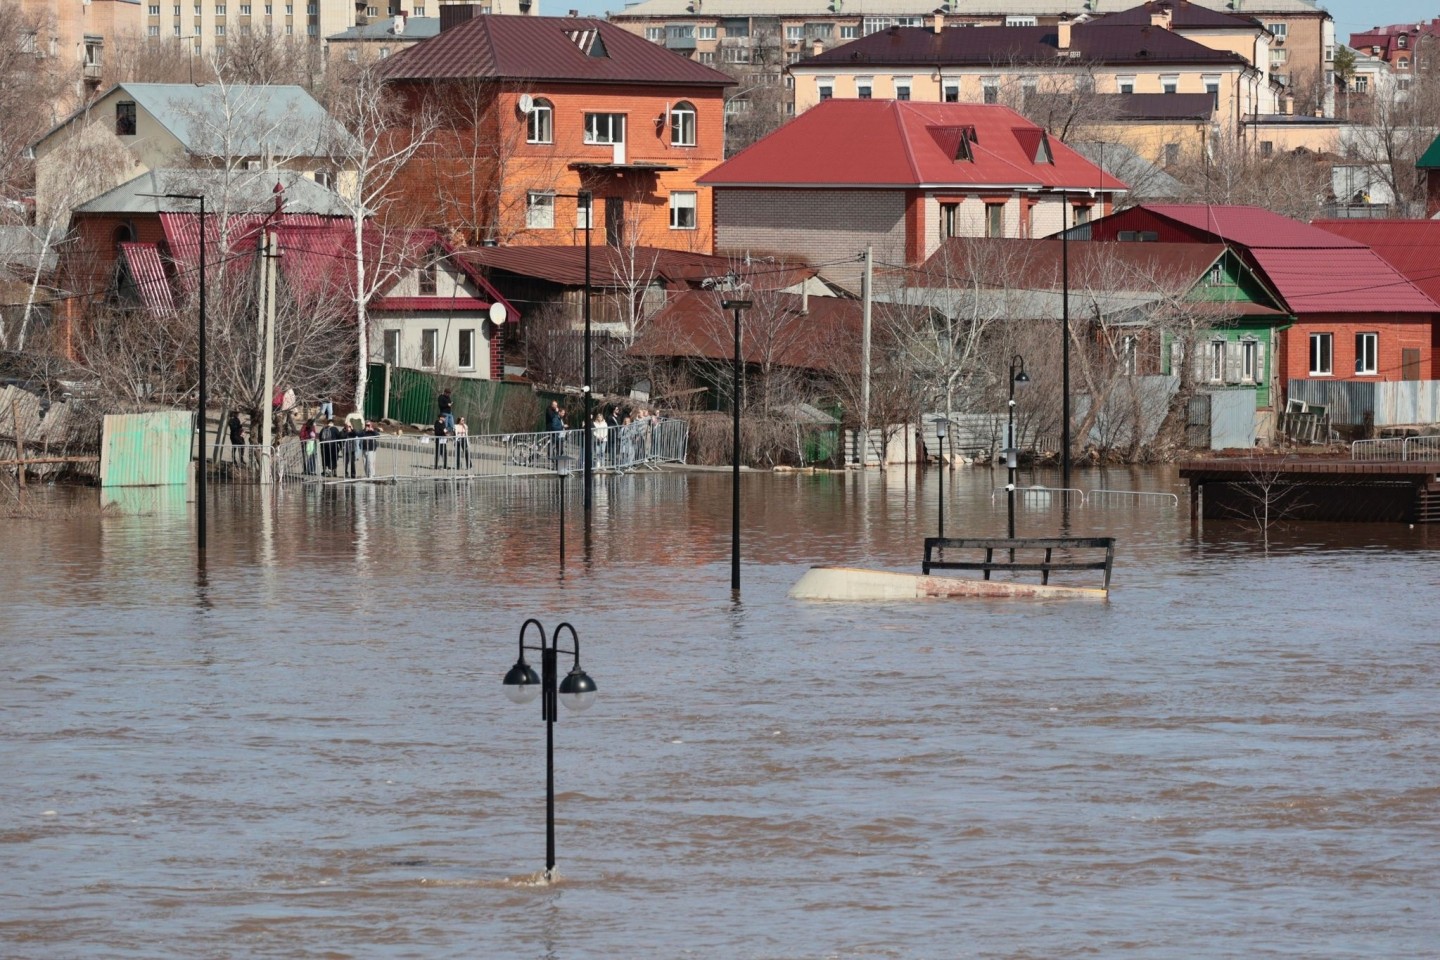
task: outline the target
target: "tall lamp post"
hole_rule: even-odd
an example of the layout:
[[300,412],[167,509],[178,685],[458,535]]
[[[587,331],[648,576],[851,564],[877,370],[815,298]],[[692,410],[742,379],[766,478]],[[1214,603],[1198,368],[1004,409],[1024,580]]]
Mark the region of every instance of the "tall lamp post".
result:
[[571,471],[571,466],[575,458],[568,455],[561,455],[556,458],[556,471],[559,483],[559,556],[560,564],[563,568],[565,560],[565,537],[566,533],[565,512],[565,495],[566,481]]
[[1069,294],[1068,220],[1069,206],[1068,191],[1062,191],[1062,343],[1062,436],[1061,441],[1062,487],[1067,489],[1071,487],[1070,383]]
[[752,300],[727,298],[722,301],[722,307],[733,311],[734,333],[732,418],[733,424],[732,459],[732,517],[731,584],[732,592],[738,594],[740,590],[740,468],[741,428],[740,417],[742,366],[741,343],[742,312],[752,306]]
[[[532,617],[523,623],[519,635],[519,655],[516,663],[507,673],[503,682],[506,696],[514,703],[523,704],[531,702],[538,694],[541,698],[542,720],[546,724],[547,822],[547,845],[545,877],[548,882],[552,878],[555,866],[554,795],[554,747],[553,728],[558,712],[557,701],[578,712],[591,707],[596,695],[596,683],[580,668],[578,635],[568,621],[558,625],[547,642],[544,625]],[[569,673],[557,683],[557,663],[559,653],[568,653],[574,657]],[[525,650],[538,651],[541,655],[541,672],[538,676],[525,659]],[[525,641],[526,632],[532,625],[540,632],[540,646],[526,646]],[[561,631],[569,631],[573,648],[565,650],[557,646]]]
[[593,418],[592,401],[592,325],[591,316],[592,285],[591,244],[593,216],[593,192],[581,189],[573,194],[555,194],[553,196],[577,200],[577,213],[582,207],[585,211],[584,227],[584,281],[585,293],[583,307],[583,382],[582,387],[584,420],[583,425],[584,447],[583,462],[584,484],[583,504],[587,519],[592,509],[593,497],[593,458],[590,425]]
[[1024,386],[1031,381],[1025,371],[1025,363],[1023,357],[1017,354],[1011,358],[1009,376],[1008,419],[1007,433],[1008,445],[1006,451],[1008,475],[1007,496],[1008,537],[1013,540],[1015,536],[1015,506],[1016,472],[1018,464],[1018,444],[1015,432],[1015,389],[1017,385]]
[[940,469],[940,480],[937,486],[938,525],[938,537],[944,539],[944,505],[945,483],[945,440],[948,434],[948,428],[950,421],[944,417],[939,417],[935,423]]
[[206,444],[207,379],[206,330],[206,276],[207,272],[206,213],[206,201],[204,195],[168,193],[161,196],[170,199],[194,200],[199,202],[199,309],[198,332],[198,431],[200,437],[198,467],[198,509],[197,544],[201,557],[205,554],[207,539],[206,532],[207,464]]

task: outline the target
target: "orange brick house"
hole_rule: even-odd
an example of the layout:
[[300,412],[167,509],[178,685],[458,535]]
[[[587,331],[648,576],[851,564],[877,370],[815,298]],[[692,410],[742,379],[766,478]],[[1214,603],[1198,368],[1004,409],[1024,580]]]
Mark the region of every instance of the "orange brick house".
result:
[[[593,244],[636,244],[709,253],[712,232],[710,192],[696,180],[724,159],[724,90],[733,80],[599,19],[485,15],[466,20],[467,7],[442,7],[441,33],[384,61],[377,69],[412,112],[435,111],[442,119],[434,141],[409,161],[397,180],[398,200],[391,209],[441,229],[460,242],[530,245],[583,244],[588,213]],[[598,209],[585,210],[575,195],[589,190]]]

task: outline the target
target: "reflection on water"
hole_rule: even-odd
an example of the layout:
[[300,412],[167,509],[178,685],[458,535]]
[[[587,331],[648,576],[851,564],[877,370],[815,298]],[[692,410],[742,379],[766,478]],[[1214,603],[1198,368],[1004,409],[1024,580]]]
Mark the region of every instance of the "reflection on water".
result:
[[[730,602],[728,476],[672,473],[600,479],[588,530],[577,483],[569,484],[567,563],[560,567],[555,483],[214,490],[206,569],[197,577],[189,512],[157,503],[138,514],[4,523],[0,779],[0,952],[9,957],[379,956],[654,957],[1102,957],[1425,956],[1440,942],[1440,851],[1433,842],[1440,799],[1434,534],[1397,527],[1295,525],[1273,532],[1268,558],[1245,526],[1210,524],[1196,537],[1182,508],[1073,508],[1068,532],[1120,538],[1110,603],[947,601],[860,605],[794,603],[785,592],[808,564],[840,562],[917,569],[920,537],[935,531],[939,475],[745,477],[743,597]],[[602,696],[587,714],[562,715],[556,729],[558,883],[533,885],[544,856],[544,730],[536,703],[516,708],[499,691],[521,621],[574,622]],[[1001,535],[1006,512],[989,471],[963,470],[946,479],[948,534]],[[1176,490],[1166,471],[1077,475],[1086,488]],[[1021,536],[1057,533],[1063,514],[1029,507],[1017,519]]]

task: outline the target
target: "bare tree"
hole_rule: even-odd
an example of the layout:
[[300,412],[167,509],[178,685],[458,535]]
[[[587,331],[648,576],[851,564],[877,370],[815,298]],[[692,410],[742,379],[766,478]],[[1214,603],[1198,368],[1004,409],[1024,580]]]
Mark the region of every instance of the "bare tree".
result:
[[1320,215],[1331,192],[1330,165],[1319,155],[1303,149],[1267,157],[1258,155],[1251,146],[1235,138],[1222,138],[1213,142],[1207,151],[1171,168],[1170,173],[1180,179],[1185,186],[1184,201],[1206,203],[1255,205],[1301,220],[1308,220]]

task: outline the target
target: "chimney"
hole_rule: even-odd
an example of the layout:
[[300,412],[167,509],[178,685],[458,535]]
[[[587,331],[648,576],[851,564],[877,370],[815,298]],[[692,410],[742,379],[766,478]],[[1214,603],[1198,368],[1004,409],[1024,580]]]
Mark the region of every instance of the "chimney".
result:
[[1057,44],[1059,51],[1064,52],[1070,49],[1072,41],[1072,24],[1068,17],[1062,17],[1057,24]]
[[1170,5],[1162,2],[1152,7],[1150,17],[1150,22],[1151,26],[1158,27],[1168,30],[1172,29],[1173,19],[1172,11]]
[[800,315],[808,315],[809,310],[808,305],[809,294],[808,279],[802,284],[801,297],[801,302]]
[[578,9],[569,9],[567,15],[571,18],[578,18],[579,14]]
[[404,34],[406,20],[403,15],[396,15],[393,19],[392,33],[398,37]]
[[817,39],[813,41],[812,48],[812,56],[820,56],[824,51],[824,46],[823,41]]
[[442,33],[452,28],[459,26],[475,17],[476,13],[476,5],[468,4],[451,4],[441,4],[439,8],[440,18],[440,29]]
[[1284,98],[1284,107],[1283,112],[1287,115],[1292,115],[1294,112],[1294,105],[1295,99],[1293,94],[1287,94]]
[[933,21],[932,25],[933,33],[937,35],[941,33],[944,27],[944,14],[942,9],[938,8],[933,12]]

